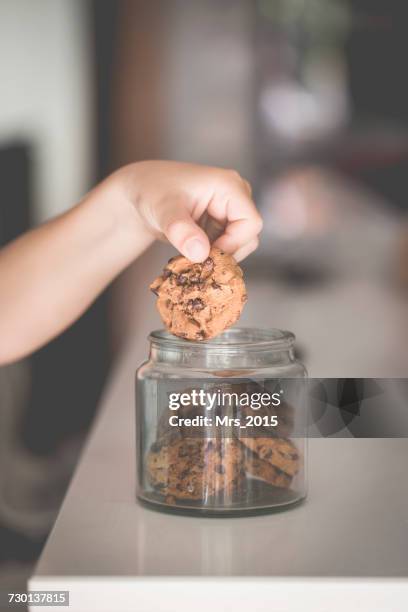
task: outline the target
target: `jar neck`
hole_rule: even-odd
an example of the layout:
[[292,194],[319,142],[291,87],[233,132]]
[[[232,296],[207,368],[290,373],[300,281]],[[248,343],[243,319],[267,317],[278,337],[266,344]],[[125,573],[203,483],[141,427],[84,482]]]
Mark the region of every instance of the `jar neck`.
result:
[[162,366],[181,367],[185,369],[197,369],[217,371],[234,370],[244,370],[274,366],[286,365],[295,361],[293,345],[295,340],[293,334],[276,330],[238,329],[234,328],[213,341],[201,343],[177,339],[162,332],[155,332],[151,335],[150,356],[151,361]]
[[182,366],[183,368],[221,370],[248,369],[266,367],[273,365],[284,365],[294,361],[294,353],[293,348],[282,350],[275,350],[231,352],[224,351],[220,352],[214,351],[203,351],[192,349],[188,349],[181,351],[155,346],[151,346],[150,353],[150,360],[156,363],[172,366]]

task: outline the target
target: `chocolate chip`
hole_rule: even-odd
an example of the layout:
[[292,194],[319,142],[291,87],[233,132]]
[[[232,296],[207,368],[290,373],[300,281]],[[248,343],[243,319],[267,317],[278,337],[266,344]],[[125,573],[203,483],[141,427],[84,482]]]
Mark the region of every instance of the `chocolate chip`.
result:
[[217,289],[221,289],[221,284],[220,286],[217,282],[213,281],[212,282],[211,284],[212,288]]
[[225,469],[223,465],[220,464],[215,467],[215,471],[220,474],[224,474],[225,473]]
[[283,470],[276,466],[273,466],[278,475],[283,475],[287,477],[289,475],[287,474],[283,471]]
[[204,309],[205,305],[202,299],[198,298],[194,298],[196,299],[192,299],[188,300],[187,304],[187,308],[190,310],[195,311],[200,311]]
[[214,263],[213,258],[209,257],[203,262],[202,267],[201,275],[207,277],[210,275],[214,268]]
[[178,286],[179,285],[184,286],[188,284],[189,280],[186,274],[178,274],[176,278],[176,282]]
[[172,273],[169,269],[165,268],[164,267],[163,274],[164,275],[162,275],[164,279],[165,279],[169,278],[172,274]]

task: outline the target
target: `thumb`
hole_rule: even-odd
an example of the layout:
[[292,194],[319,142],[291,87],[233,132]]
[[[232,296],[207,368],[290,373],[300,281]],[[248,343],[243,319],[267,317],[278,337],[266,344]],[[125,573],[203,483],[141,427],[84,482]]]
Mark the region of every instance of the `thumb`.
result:
[[169,203],[159,212],[157,220],[160,230],[174,247],[183,255],[193,262],[202,262],[208,257],[210,249],[210,243],[207,235],[194,221],[186,204],[179,202]]

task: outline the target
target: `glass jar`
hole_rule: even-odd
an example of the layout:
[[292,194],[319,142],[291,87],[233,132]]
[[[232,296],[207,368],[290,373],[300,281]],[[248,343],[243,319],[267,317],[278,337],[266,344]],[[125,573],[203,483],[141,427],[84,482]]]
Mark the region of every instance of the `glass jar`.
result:
[[204,342],[191,342],[176,337],[164,331],[155,331],[150,336],[150,359],[138,369],[136,377],[137,495],[140,501],[157,509],[175,512],[215,515],[248,514],[282,509],[300,502],[306,495],[306,439],[307,417],[304,389],[306,370],[294,357],[294,334],[274,329],[232,328],[214,339]]

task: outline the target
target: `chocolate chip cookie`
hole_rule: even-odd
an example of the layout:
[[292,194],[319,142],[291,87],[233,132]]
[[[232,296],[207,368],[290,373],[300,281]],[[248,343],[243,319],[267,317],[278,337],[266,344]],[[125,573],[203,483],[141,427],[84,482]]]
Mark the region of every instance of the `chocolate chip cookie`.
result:
[[151,485],[159,492],[166,496],[172,496],[177,499],[186,500],[200,500],[209,498],[221,493],[231,494],[242,480],[243,472],[243,449],[237,441],[232,439],[217,440],[213,439],[194,439],[190,438],[174,439],[164,438],[162,442],[158,441],[152,445],[147,460],[147,469]]
[[245,455],[245,459],[244,464],[246,473],[261,479],[275,486],[283,488],[288,488],[292,481],[292,476],[284,472],[267,461],[261,459],[254,453],[248,450]]
[[170,259],[163,272],[149,287],[157,296],[157,307],[164,324],[168,331],[175,335],[185,339],[197,341],[213,338],[235,323],[240,316],[247,297],[242,271],[233,257],[217,248],[213,247],[208,258],[202,263],[193,263],[181,255]]
[[240,442],[253,452],[261,460],[280,470],[290,476],[294,476],[299,471],[300,463],[300,455],[294,443],[289,440],[281,438],[255,438],[248,438],[240,438]]

